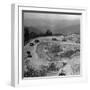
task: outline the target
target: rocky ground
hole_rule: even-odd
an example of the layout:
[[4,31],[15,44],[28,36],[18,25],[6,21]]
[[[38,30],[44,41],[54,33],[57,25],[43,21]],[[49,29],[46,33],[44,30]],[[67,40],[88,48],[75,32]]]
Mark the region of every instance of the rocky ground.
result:
[[63,36],[56,36],[40,37],[36,38],[32,40],[26,45],[24,47],[24,77],[33,77],[50,76],[67,76],[76,75],[80,75],[80,36],[75,34],[71,35],[69,35],[65,37]]

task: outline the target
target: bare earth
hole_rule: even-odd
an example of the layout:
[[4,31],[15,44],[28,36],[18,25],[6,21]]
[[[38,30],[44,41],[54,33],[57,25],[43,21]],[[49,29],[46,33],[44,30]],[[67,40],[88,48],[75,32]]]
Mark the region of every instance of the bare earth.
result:
[[26,45],[24,47],[24,77],[33,77],[50,76],[67,76],[76,75],[80,75],[80,43],[75,42],[78,40],[77,37],[76,35],[76,37],[74,36],[73,40],[71,40],[67,39],[71,37],[72,36],[67,36],[66,39],[66,41],[63,41],[64,37],[62,36],[50,36],[46,37],[39,37],[32,40]]

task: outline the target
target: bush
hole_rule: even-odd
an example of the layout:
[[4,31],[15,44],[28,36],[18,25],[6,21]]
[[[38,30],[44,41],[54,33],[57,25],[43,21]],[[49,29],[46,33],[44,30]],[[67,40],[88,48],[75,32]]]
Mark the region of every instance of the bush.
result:
[[48,71],[56,71],[57,69],[55,64],[53,63],[51,63],[48,69]]
[[27,66],[28,70],[27,72],[24,72],[24,77],[35,77],[46,76],[46,74],[45,70],[36,70],[33,68],[28,68]]
[[70,58],[75,52],[73,50],[69,50],[71,51],[68,51],[64,53],[63,53],[59,56],[63,57],[67,57]]
[[50,53],[57,53],[61,51],[62,51],[62,47],[61,49],[60,46],[56,45],[52,45],[49,49]]

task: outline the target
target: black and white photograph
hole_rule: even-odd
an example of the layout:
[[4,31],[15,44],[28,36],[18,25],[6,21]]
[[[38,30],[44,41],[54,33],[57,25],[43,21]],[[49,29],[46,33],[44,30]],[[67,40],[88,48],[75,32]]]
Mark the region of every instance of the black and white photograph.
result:
[[75,13],[61,12],[57,12],[39,11],[35,11],[23,10],[22,13],[22,31],[23,31],[22,35],[22,39],[23,45],[22,44],[23,51],[22,66],[23,72],[22,74],[23,78],[46,77],[58,76],[59,77],[72,76],[76,76],[80,75],[81,70],[80,57],[80,23],[81,13]]

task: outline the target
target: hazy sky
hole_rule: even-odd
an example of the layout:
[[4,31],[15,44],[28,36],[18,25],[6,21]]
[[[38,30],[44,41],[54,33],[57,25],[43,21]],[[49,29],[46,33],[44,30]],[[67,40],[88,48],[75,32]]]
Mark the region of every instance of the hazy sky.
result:
[[76,15],[66,14],[54,14],[48,13],[50,14],[46,13],[37,13],[25,12],[24,15],[24,26],[33,26],[43,30],[44,31],[48,29],[52,30],[53,31],[57,31],[63,29],[67,27],[78,25],[80,25],[80,15]]

